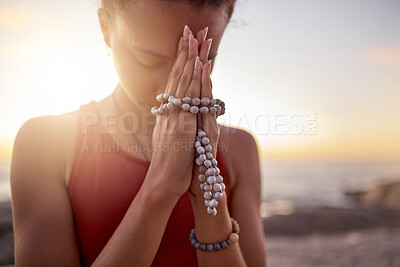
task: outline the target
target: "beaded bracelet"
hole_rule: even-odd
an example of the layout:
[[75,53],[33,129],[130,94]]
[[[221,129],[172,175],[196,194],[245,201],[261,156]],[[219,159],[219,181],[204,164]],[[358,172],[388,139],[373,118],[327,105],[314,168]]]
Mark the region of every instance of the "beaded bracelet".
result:
[[[226,187],[223,182],[223,178],[220,174],[220,170],[217,166],[217,161],[211,153],[212,147],[205,131],[199,128],[197,132],[195,144],[195,161],[199,168],[199,173],[198,178],[200,182],[200,187],[204,192],[205,205],[207,208],[208,215],[216,216],[217,212],[218,201],[222,199]],[[156,100],[161,103],[160,107],[155,106],[151,108],[151,113],[154,115],[161,115],[174,108],[179,107],[186,111],[196,114],[198,113],[205,114],[209,113],[216,114],[217,117],[225,113],[225,103],[219,99],[210,99],[206,97],[202,98],[195,98],[191,99],[191,97],[177,98],[168,93],[162,93],[156,96]],[[214,189],[214,193],[210,192]]]
[[193,246],[197,249],[199,249],[203,251],[217,251],[221,249],[222,248],[226,248],[230,245],[239,241],[239,234],[240,230],[238,222],[232,218],[231,217],[232,227],[232,231],[233,231],[229,236],[227,240],[222,242],[218,242],[213,244],[209,243],[207,244],[198,242],[195,235],[195,229],[192,229],[191,233],[190,234],[190,241]]

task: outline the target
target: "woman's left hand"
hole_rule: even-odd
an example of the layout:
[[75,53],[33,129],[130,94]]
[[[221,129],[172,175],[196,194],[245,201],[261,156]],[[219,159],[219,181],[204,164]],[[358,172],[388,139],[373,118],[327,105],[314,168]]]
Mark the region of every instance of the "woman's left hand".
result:
[[[201,71],[202,71],[201,90],[201,98],[208,97],[206,98],[213,99],[212,90],[212,83],[210,75],[211,69],[211,61],[206,60],[208,59],[211,43],[211,39],[205,40],[204,30],[202,30],[196,35],[196,39],[198,39],[200,48],[199,55],[201,62],[203,63]],[[217,123],[216,118],[216,114],[209,114],[211,113],[204,114],[198,113],[198,128],[203,129],[206,133],[207,137],[210,139],[210,143],[212,147],[212,153],[214,158],[216,159],[218,141],[220,136],[220,129]],[[198,178],[199,172],[199,166],[194,163],[192,181],[189,189],[189,193],[193,196],[199,196],[203,197],[204,191],[200,187],[200,182]]]

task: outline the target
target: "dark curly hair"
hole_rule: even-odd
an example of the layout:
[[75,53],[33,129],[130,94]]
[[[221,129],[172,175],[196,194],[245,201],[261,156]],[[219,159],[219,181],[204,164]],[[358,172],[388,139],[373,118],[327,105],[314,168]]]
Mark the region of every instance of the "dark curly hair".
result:
[[[226,8],[227,21],[229,21],[233,13],[236,1],[237,0],[159,0],[159,2],[167,7],[173,4],[178,4],[187,5],[191,6],[195,8],[202,8],[206,6],[211,7],[218,9],[222,8]],[[124,7],[126,7],[126,5],[134,1],[132,0],[100,0],[103,7],[111,11],[119,10],[123,10]]]

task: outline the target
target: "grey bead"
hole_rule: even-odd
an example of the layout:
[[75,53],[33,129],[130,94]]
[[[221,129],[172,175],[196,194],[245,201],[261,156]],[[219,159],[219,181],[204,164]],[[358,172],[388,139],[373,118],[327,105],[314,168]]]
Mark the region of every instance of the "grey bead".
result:
[[210,99],[210,105],[214,106],[216,104],[216,100],[214,99]]
[[197,243],[196,239],[192,239],[191,242],[192,245],[195,245]]
[[202,146],[198,146],[200,147],[197,147],[196,151],[197,149],[197,153],[202,154],[206,153],[205,152],[205,150]]
[[209,105],[210,103],[210,99],[207,97],[203,97],[201,100],[201,104],[204,105]]
[[208,176],[207,179],[207,183],[212,184],[214,184],[216,181],[216,177],[214,176]]
[[201,245],[200,243],[200,249],[203,251],[207,250],[206,249],[206,244],[202,243]]
[[201,131],[198,131],[197,136],[201,138],[205,137],[206,135],[206,134],[203,130],[199,130]]
[[191,106],[190,108],[190,112],[194,114],[198,113],[199,112],[199,108],[196,106]]
[[[211,161],[209,160],[205,160],[203,163],[206,168],[210,168],[212,165]],[[204,155],[203,153],[202,155]]]
[[221,192],[217,192],[214,194],[214,198],[218,201],[222,199],[223,195]]
[[210,185],[206,183],[205,183],[204,187],[204,191],[211,191],[212,188],[211,185]]
[[212,146],[209,144],[208,143],[205,147],[205,151],[207,152],[211,152],[212,150]]
[[218,251],[218,249],[219,251],[221,247],[219,243],[215,243],[214,246],[214,250]]
[[229,239],[226,241],[227,245],[229,245],[233,242]]
[[186,103],[184,104],[182,104],[182,109],[186,111],[188,111],[190,109],[190,105]]
[[217,105],[220,105],[222,101],[219,99],[215,99]]
[[191,103],[191,98],[189,97],[184,97],[182,100],[182,102],[187,103]]
[[214,168],[216,171],[215,175],[219,175],[220,173],[220,169],[218,167],[214,167]]
[[204,187],[205,183],[201,183],[200,185],[200,189],[203,190],[204,190]]
[[211,114],[215,114],[217,112],[217,108],[213,106],[209,108],[209,113]]
[[176,98],[173,100],[173,104],[176,106],[180,106],[182,104],[182,100],[180,98]]
[[204,182],[205,180],[205,175],[204,174],[200,174],[198,175],[198,179],[200,182]]
[[198,166],[202,166],[204,161],[199,158],[201,157],[197,157],[195,161]]
[[210,200],[212,196],[212,193],[209,191],[204,192],[204,195],[203,195],[205,199],[206,199]]
[[218,183],[216,183],[213,185],[213,189],[218,192],[222,191],[222,188],[220,184]]
[[222,243],[220,244],[222,248],[226,248],[228,245],[226,241],[222,241],[224,242],[220,242]]
[[207,176],[214,175],[214,169],[212,168],[208,168],[205,173]]
[[208,137],[204,136],[205,137],[202,137],[201,141],[203,145],[206,145],[210,143],[210,141]]
[[207,114],[209,111],[208,107],[200,107],[200,113],[205,114]]
[[200,154],[199,157],[202,162],[203,162],[207,159],[206,158],[205,154]]
[[221,114],[221,110],[222,110],[221,106],[217,106],[217,113],[220,114]]
[[200,141],[196,141],[195,144],[195,148],[201,147],[201,142]]
[[214,167],[217,166],[217,161],[214,157],[213,159],[212,157],[211,162]]
[[196,106],[198,106],[200,104],[201,100],[198,98],[193,98],[192,100],[192,104]]
[[202,243],[196,242],[194,246],[196,249],[200,249],[199,248],[201,244]]
[[[212,153],[208,152],[205,153],[207,159],[212,159],[213,157]],[[206,151],[207,146],[206,145],[205,150],[206,152],[207,150]]]
[[212,244],[208,244],[207,247],[208,252],[209,251],[213,251],[214,249],[213,245]]
[[223,182],[223,177],[221,175],[217,175],[216,178],[216,182],[219,183]]
[[206,167],[202,165],[202,166],[199,167],[199,172],[201,173],[205,173],[207,169]]
[[204,202],[206,207],[209,207],[210,205],[210,200],[206,199]]

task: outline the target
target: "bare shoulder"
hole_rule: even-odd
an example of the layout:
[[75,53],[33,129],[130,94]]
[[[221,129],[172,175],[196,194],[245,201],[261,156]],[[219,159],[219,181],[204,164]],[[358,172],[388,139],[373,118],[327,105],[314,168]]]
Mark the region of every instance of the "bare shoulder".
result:
[[246,130],[238,128],[230,127],[224,125],[220,125],[220,135],[219,148],[223,153],[225,159],[230,170],[230,177],[234,177],[234,180],[232,186],[236,185],[239,181],[240,177],[247,177],[242,175],[241,175],[245,170],[252,167],[257,168],[259,163],[258,146],[256,139],[253,134]]
[[37,168],[55,173],[62,179],[66,177],[69,171],[70,164],[73,160],[77,127],[78,111],[74,111],[58,115],[50,115],[35,117],[25,122],[21,127],[18,132],[14,142],[12,161],[12,173],[16,173],[20,170],[30,166],[32,172]]

